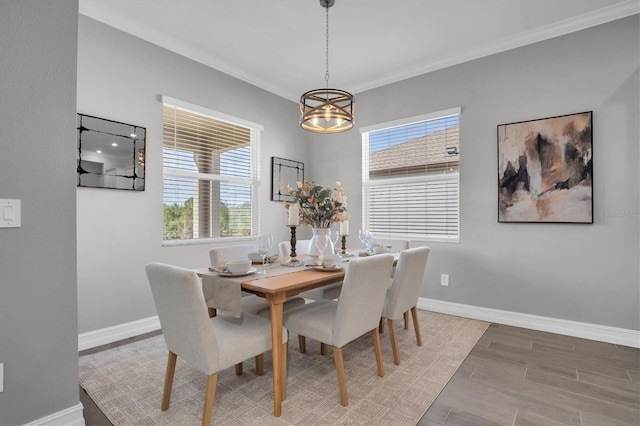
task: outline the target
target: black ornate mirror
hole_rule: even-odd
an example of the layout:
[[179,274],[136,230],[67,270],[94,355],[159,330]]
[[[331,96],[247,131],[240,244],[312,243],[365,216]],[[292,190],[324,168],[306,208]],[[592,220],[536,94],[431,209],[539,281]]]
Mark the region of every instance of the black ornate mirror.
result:
[[107,188],[140,191],[145,190],[145,156],[146,128],[82,114],[78,114],[77,169],[77,187]]
[[304,163],[298,161],[275,157],[271,157],[271,201],[292,201],[293,197],[287,194],[286,188],[289,186],[295,189],[297,182],[304,182]]

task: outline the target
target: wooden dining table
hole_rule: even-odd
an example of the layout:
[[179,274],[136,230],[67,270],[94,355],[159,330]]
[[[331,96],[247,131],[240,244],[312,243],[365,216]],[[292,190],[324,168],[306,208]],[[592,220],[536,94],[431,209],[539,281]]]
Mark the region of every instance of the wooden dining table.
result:
[[[282,342],[283,334],[283,305],[287,298],[297,295],[302,292],[343,281],[345,274],[347,263],[344,263],[345,267],[335,271],[321,271],[311,268],[302,266],[288,269],[284,271],[280,267],[280,273],[257,278],[256,275],[247,275],[245,280],[241,281],[241,289],[246,292],[254,294],[265,299],[270,305],[272,348],[274,408],[274,415],[280,418],[282,411],[282,400],[286,399],[286,355],[283,350]],[[272,263],[279,265],[285,259],[279,259]],[[199,274],[207,273],[207,269],[199,270]],[[392,253],[397,261],[399,253]]]
[[264,298],[270,303],[272,345],[274,408],[274,416],[281,417],[281,401],[286,398],[286,355],[282,351],[283,305],[287,298],[305,291],[342,281],[345,274],[344,269],[333,272],[317,271],[309,268],[290,273],[250,280],[242,282],[242,290]]

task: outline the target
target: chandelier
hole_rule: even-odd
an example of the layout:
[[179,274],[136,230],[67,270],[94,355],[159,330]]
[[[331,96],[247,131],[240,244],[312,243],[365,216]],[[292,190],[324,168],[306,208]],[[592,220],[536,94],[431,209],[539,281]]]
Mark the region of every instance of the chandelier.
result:
[[304,129],[312,132],[329,134],[332,133],[338,133],[349,130],[353,127],[354,118],[353,114],[355,107],[353,95],[343,90],[329,88],[329,8],[334,5],[335,0],[319,0],[322,7],[326,8],[326,70],[325,79],[326,87],[322,89],[317,89],[306,92],[301,96],[300,103],[300,109],[301,113],[300,122],[300,126]]

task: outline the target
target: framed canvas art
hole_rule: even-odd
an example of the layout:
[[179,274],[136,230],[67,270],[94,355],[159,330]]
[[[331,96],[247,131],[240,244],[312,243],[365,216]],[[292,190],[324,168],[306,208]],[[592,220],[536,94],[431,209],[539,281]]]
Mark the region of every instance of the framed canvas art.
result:
[[580,113],[500,125],[497,126],[498,158],[498,222],[549,223],[593,223],[593,188],[592,111]]

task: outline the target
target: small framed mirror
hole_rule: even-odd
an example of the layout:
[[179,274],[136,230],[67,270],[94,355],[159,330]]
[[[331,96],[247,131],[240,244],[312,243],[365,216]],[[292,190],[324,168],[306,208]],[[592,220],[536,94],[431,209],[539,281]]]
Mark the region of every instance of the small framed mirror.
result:
[[293,201],[293,196],[287,195],[287,187],[296,188],[296,182],[304,182],[304,163],[298,161],[275,157],[271,157],[271,201]]
[[100,118],[83,114],[77,114],[77,187],[105,188],[140,191],[145,191],[145,160],[146,128],[134,125]]

